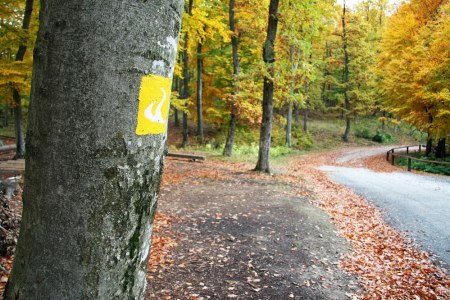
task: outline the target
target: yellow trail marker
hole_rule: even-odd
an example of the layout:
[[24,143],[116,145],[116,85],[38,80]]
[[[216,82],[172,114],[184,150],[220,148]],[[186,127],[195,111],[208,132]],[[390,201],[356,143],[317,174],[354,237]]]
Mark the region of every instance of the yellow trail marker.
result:
[[166,132],[169,111],[171,87],[172,79],[154,75],[148,75],[142,77],[139,95],[139,101],[138,118],[136,132],[137,135],[162,134]]

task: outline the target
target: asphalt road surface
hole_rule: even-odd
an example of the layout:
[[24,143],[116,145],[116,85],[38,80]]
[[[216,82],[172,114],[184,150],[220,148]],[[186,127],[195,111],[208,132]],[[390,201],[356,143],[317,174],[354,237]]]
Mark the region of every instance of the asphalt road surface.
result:
[[333,180],[352,189],[381,209],[388,223],[399,230],[408,234],[417,244],[421,249],[430,251],[437,256],[443,267],[450,271],[450,177],[441,176],[423,175],[406,172],[384,173],[377,173],[364,168],[355,168],[328,166],[323,166],[319,169],[327,172]]

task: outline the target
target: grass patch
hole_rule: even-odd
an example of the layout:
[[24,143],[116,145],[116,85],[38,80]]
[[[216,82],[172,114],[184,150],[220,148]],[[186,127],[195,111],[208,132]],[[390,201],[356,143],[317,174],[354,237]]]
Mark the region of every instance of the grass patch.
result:
[[[412,160],[411,167],[415,170],[431,173],[433,174],[450,175],[450,165],[441,165]],[[413,153],[408,155],[419,159],[440,162],[450,162],[450,157],[442,159],[438,159],[433,156],[426,157],[418,153]],[[398,165],[407,167],[408,163],[408,159],[404,157],[398,157],[396,160],[396,164]]]

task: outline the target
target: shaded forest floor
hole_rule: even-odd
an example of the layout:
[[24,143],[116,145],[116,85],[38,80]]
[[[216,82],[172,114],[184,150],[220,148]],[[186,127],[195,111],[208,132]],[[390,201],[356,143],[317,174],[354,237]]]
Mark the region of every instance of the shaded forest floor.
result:
[[385,154],[380,154],[380,149],[355,148],[287,157],[278,161],[273,175],[263,175],[250,171],[254,165],[211,160],[204,163],[192,163],[175,160],[167,160],[159,207],[161,225],[155,235],[153,264],[150,268],[147,295],[149,299],[350,299],[448,299],[450,284],[448,275],[434,264],[429,254],[419,250],[403,235],[386,225],[379,211],[364,199],[346,188],[333,182],[317,167],[324,164],[366,167],[379,172],[399,171],[385,162]]
[[307,199],[309,192],[279,178],[249,172],[249,166],[241,164],[229,164],[211,161],[201,164],[170,160],[167,164],[159,207],[159,213],[173,217],[173,224],[158,232],[157,236],[174,236],[178,245],[172,248],[162,267],[150,267],[149,285],[147,294],[149,299],[223,299],[227,298],[264,299],[344,299],[359,290],[356,280],[339,269],[338,264],[340,256],[349,252],[349,246],[345,239],[337,236],[328,216],[320,209],[309,203]]

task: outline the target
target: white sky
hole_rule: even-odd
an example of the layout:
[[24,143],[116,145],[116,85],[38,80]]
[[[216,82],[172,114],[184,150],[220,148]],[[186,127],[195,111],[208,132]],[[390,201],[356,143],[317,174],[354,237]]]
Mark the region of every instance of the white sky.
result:
[[[351,7],[353,7],[357,4],[363,0],[346,0],[346,4]],[[392,4],[400,2],[400,0],[390,0],[389,3]],[[340,3],[343,4],[343,0],[339,0]]]

